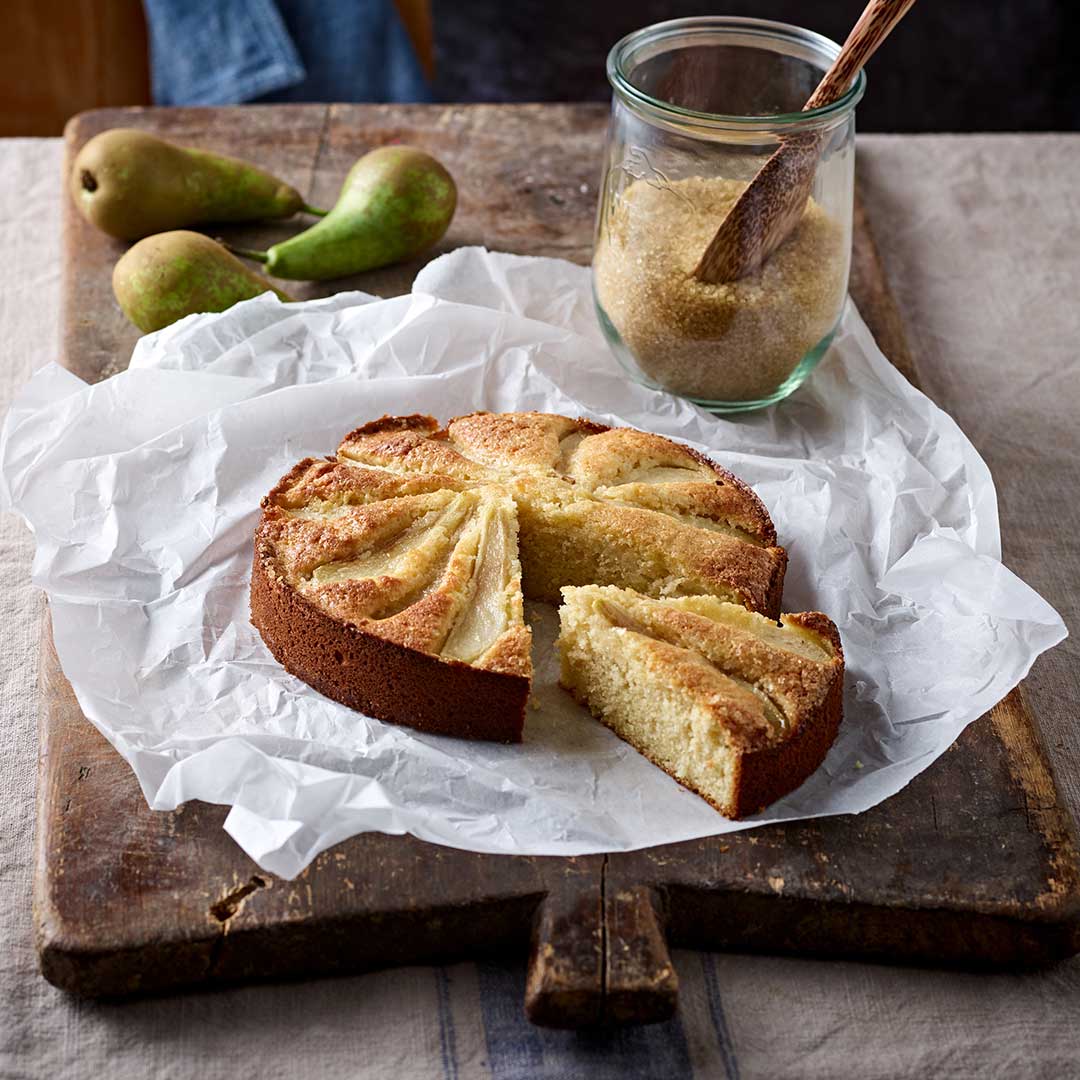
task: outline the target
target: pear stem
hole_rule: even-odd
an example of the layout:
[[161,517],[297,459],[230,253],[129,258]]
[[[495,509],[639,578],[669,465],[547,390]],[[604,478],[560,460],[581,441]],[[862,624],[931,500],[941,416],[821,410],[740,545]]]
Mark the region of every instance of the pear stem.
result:
[[323,217],[329,214],[327,210],[311,206],[307,204],[303,204],[301,207],[301,211],[314,216]]
[[233,254],[245,258],[265,264],[268,260],[268,256],[266,252],[243,248],[223,241],[221,241],[226,249]]

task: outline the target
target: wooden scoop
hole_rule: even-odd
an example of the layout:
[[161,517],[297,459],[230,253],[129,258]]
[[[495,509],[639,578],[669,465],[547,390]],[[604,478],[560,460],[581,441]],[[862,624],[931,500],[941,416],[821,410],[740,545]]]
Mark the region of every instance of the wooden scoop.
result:
[[[706,284],[736,280],[755,270],[784,240],[802,217],[812,186],[825,135],[816,131],[783,138],[780,148],[774,152],[726,216],[695,269],[694,276]],[[853,79],[912,5],[915,0],[870,0],[835,60],[804,107],[803,112],[832,104],[846,92]]]

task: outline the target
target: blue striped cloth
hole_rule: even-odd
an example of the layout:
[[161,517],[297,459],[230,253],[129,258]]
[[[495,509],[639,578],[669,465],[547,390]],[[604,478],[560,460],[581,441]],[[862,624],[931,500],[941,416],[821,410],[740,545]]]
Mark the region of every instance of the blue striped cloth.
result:
[[[486,1073],[494,1080],[564,1080],[583,1076],[591,1080],[662,1080],[695,1077],[710,1080],[739,1080],[739,1067],[724,1009],[715,955],[684,953],[676,961],[682,981],[679,1012],[670,1022],[648,1026],[577,1032],[542,1029],[529,1024],[522,1010],[526,971],[521,964],[478,963],[475,968],[486,1053]],[[430,1075],[457,1080],[476,1075],[475,1062],[460,1052],[453,1003],[455,974],[465,972],[466,967],[430,969],[436,984],[439,1007],[439,1062],[429,1062]]]
[[153,97],[158,105],[222,105],[254,101],[403,102],[430,100],[430,88],[393,0],[351,0],[347,3],[324,0],[143,0],[149,34]]

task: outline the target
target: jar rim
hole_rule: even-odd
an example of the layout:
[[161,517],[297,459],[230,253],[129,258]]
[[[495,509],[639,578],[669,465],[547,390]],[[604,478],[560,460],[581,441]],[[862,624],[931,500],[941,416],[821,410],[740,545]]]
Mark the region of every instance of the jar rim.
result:
[[634,85],[625,69],[626,58],[644,45],[662,41],[666,38],[727,30],[762,39],[782,40],[809,46],[830,64],[840,52],[840,46],[829,38],[814,31],[777,21],[737,16],[695,16],[656,23],[634,31],[618,41],[609,52],[606,65],[607,78],[618,95],[665,117],[716,128],[788,128],[796,126],[819,126],[848,114],[862,98],[866,87],[866,74],[861,68],[849,88],[833,103],[813,109],[792,113],[765,114],[753,116],[704,112],[685,108],[652,96]]

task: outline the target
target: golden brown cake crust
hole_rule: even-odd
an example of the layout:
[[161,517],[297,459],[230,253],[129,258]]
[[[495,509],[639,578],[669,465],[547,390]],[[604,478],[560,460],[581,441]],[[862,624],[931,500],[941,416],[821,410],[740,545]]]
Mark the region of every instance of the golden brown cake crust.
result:
[[[564,475],[592,490],[611,487],[630,453],[662,455],[678,467],[694,463],[705,473],[698,478],[729,488],[736,497],[723,501],[723,508],[740,518],[740,525],[766,548],[776,544],[776,532],[767,510],[755,492],[744,482],[694,449],[661,436],[631,428],[614,428],[583,418],[569,418],[554,414],[532,413],[500,414],[477,412],[452,419],[445,428],[432,431],[433,437],[467,443],[470,448],[484,451],[490,460],[509,460],[519,467],[525,464],[543,466],[562,474],[561,466],[570,466]],[[575,471],[572,462],[564,462],[560,442],[573,436],[606,436],[606,439],[589,439],[590,459],[583,470]],[[709,509],[720,509],[715,491],[701,494],[706,517]],[[614,444],[606,455],[604,443]],[[437,421],[427,416],[424,421],[437,425]]]
[[757,750],[743,756],[737,780],[736,794],[730,817],[737,818],[751,816],[799,787],[820,767],[837,736],[842,718],[843,672],[832,682],[825,700],[789,739],[777,745]]
[[343,469],[335,458],[309,458],[299,461],[260,502],[263,511],[275,505],[288,509],[298,509],[317,499],[360,505],[402,495],[433,493],[444,490],[461,490],[465,485],[453,478],[430,474],[413,474],[406,477],[370,469]]
[[737,819],[753,815],[799,787],[820,767],[837,736],[843,715],[844,657],[839,631],[831,619],[819,611],[783,614],[782,622],[797,625],[817,634],[833,648],[833,673],[824,699],[807,703],[797,728],[790,736],[774,745],[754,748],[741,755],[734,804],[728,816]]
[[529,676],[482,669],[460,662],[447,660],[383,639],[323,613],[275,573],[271,553],[256,548],[251,585],[251,619],[279,664],[321,693],[349,707],[381,719],[431,733],[509,743],[521,741],[530,684]]
[[[431,416],[384,417],[355,429],[341,441],[338,454],[344,459],[412,475],[436,473],[471,483],[499,481],[515,484],[518,492],[535,477],[563,484],[567,497],[591,499],[613,537],[622,532],[642,543],[652,540],[661,547],[676,545],[686,552],[697,551],[688,564],[701,579],[693,588],[709,592],[709,582],[737,589],[743,604],[777,618],[788,554],[776,544],[775,528],[763,503],[748,485],[695,450],[658,435],[629,428],[612,428],[589,420],[535,412],[500,414],[477,412],[452,419],[444,428]],[[705,526],[712,522],[728,531],[710,536]]]

